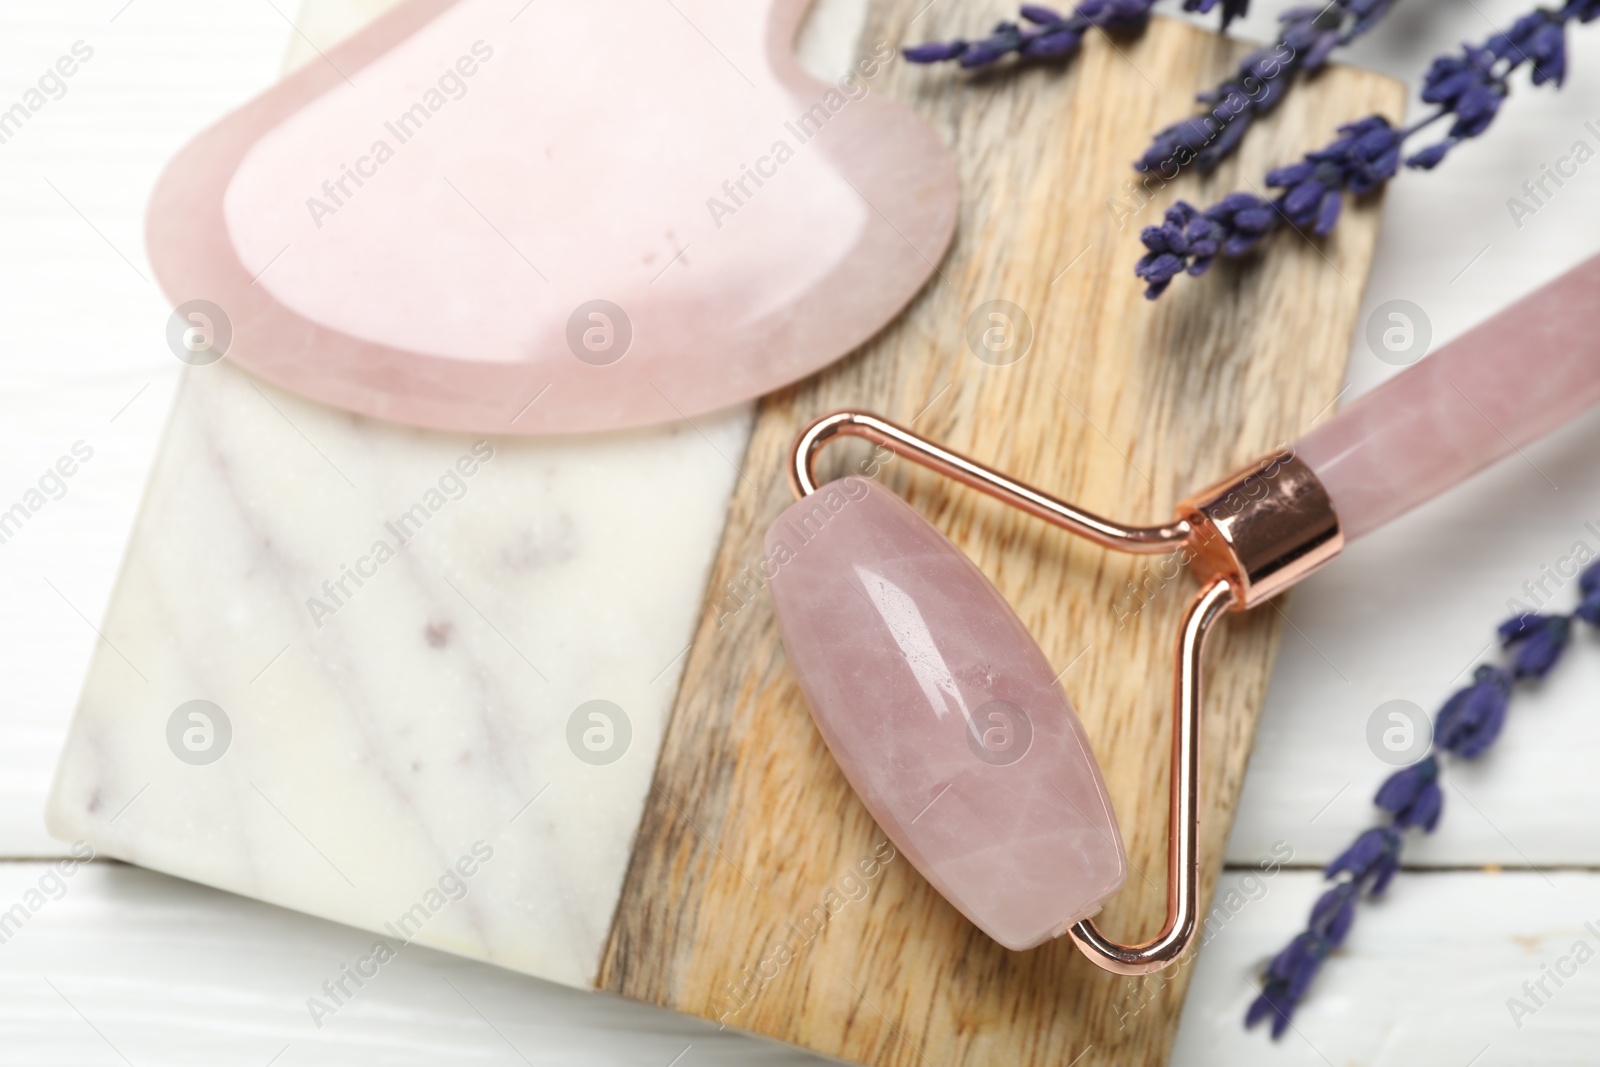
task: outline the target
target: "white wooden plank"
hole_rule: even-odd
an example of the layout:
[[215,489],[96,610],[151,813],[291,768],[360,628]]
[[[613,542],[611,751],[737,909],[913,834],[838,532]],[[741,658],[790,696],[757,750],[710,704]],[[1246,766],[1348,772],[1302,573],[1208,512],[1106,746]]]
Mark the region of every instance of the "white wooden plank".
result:
[[[421,948],[404,948],[318,1029],[305,1005],[322,984],[371,951],[372,935],[130,867],[96,861],[67,878],[65,895],[44,903],[0,948],[0,1064],[104,1065],[113,1063],[220,1064],[324,1064],[588,1063],[664,1067],[690,1045],[682,1064],[818,1064],[820,1059],[630,1002],[581,993]],[[1279,1044],[1239,1026],[1260,966],[1298,928],[1322,881],[1312,872],[1286,870],[1265,879],[1229,872],[1218,901],[1237,891],[1238,910],[1218,921],[1200,957],[1173,1064],[1188,1067],[1247,1063],[1443,1067],[1526,1063],[1589,1064],[1600,1039],[1600,963],[1563,964],[1578,940],[1599,951],[1600,881],[1596,873],[1509,874],[1403,873],[1383,905],[1364,907],[1347,947],[1329,960],[1290,1031]],[[47,863],[0,864],[0,909],[9,908],[50,874]],[[1533,1004],[1521,983],[1540,979],[1546,965],[1574,972],[1517,1025],[1506,1005],[1511,996]],[[1126,1026],[1140,1025],[1141,985],[1130,979],[1119,1011]]]
[[[1174,1056],[1173,1067],[1233,1067],[1244,1062],[1296,1067],[1405,1065],[1409,1067],[1496,1067],[1507,1064],[1594,1064],[1600,1040],[1600,876],[1592,872],[1514,873],[1402,872],[1381,904],[1363,906],[1346,946],[1328,958],[1288,1032],[1275,1045],[1261,1026],[1245,1033],[1240,1022],[1256,991],[1260,968],[1296,933],[1324,883],[1314,872],[1284,871],[1269,879],[1231,872],[1222,879],[1218,900],[1236,890],[1237,912],[1212,924],[1215,931],[1198,958]],[[1545,978],[1546,996],[1522,987],[1545,976],[1547,967],[1565,972],[1561,985]],[[1124,1009],[1127,1025],[1137,1025],[1138,998],[1131,994]],[[1514,1014],[1507,1003],[1514,996],[1534,1011]]]
[[[821,1059],[659,1009],[573,990],[419,947],[405,947],[360,988],[318,1026],[306,1004],[323,986],[372,952],[375,936],[135,868],[97,861],[77,868],[58,899],[47,899],[0,947],[0,1064],[100,1067],[116,1063],[186,1065],[341,1065],[584,1064],[635,1067],[821,1064]],[[53,886],[50,863],[0,863],[0,910],[24,900],[29,889]]]

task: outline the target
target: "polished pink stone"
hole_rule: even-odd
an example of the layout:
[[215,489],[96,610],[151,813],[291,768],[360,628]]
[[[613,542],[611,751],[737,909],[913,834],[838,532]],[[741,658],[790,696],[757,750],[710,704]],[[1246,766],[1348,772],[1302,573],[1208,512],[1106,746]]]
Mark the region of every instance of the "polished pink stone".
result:
[[1600,258],[1592,258],[1376,388],[1303,438],[1294,448],[1328,489],[1346,538],[1360,537],[1514,452],[1600,402]]
[[1093,752],[1050,664],[997,589],[954,545],[889,490],[858,477],[828,484],[786,510],[766,533],[766,563],[785,647],[820,730],[838,763],[880,826],[932,885],[989,936],[1014,951],[1033,947],[1095,912],[1122,885],[1127,869],[1120,835]]
[[882,90],[895,49],[883,43],[841,80],[821,81],[799,68],[793,45],[809,0],[538,0],[409,0],[203,133],[180,152],[158,182],[149,210],[149,254],[162,288],[176,305],[203,299],[221,307],[233,327],[228,359],[288,389],[363,414],[451,431],[518,434],[567,433],[671,422],[750,399],[812,373],[867,341],[915,295],[949,245],[958,206],[955,163],[936,130]]

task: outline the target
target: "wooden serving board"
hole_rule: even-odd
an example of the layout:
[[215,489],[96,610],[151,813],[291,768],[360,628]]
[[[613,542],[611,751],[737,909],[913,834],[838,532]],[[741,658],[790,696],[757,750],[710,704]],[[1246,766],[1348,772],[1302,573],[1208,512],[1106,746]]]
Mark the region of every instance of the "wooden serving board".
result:
[[[1006,951],[977,931],[903,860],[873,863],[879,832],[822,744],[784,657],[768,596],[753,583],[764,528],[791,500],[783,465],[793,434],[810,419],[843,406],[866,407],[1095,511],[1138,522],[1164,519],[1184,494],[1303,431],[1332,405],[1339,385],[1379,221],[1375,203],[1355,206],[1326,243],[1281,232],[1260,266],[1219,265],[1203,280],[1180,279],[1159,303],[1147,303],[1133,274],[1138,232],[1179,196],[1204,204],[1329,140],[1336,125],[1376,112],[1400,118],[1404,87],[1373,73],[1337,67],[1298,87],[1209,181],[1186,176],[1144,201],[1127,184],[1150,133],[1186,113],[1195,90],[1220,81],[1248,46],[1160,18],[1137,40],[1093,35],[1071,67],[973,76],[896,64],[877,88],[911,102],[943,132],[959,158],[963,195],[956,244],[925,291],[886,332],[830,371],[763,400],[607,948],[600,987],[867,1065],[1162,1064],[1174,1036],[1188,969],[1140,979],[1114,977],[1089,964],[1066,939],[1023,954]],[[1171,641],[1192,582],[1153,579],[1155,562],[1102,551],[900,461],[881,475],[965,550],[998,585],[1055,663],[1101,760],[1129,851],[1130,879],[1099,922],[1125,941],[1153,935],[1164,914]],[[1202,793],[1203,892],[1210,901],[1282,621],[1270,606],[1221,626],[1209,657]],[[961,5],[879,0],[870,13],[861,48],[974,34],[992,14]],[[991,299],[1018,304],[1033,324],[1032,349],[1004,367],[977,359],[965,340],[970,314]],[[833,477],[866,455],[843,444],[823,457]]]

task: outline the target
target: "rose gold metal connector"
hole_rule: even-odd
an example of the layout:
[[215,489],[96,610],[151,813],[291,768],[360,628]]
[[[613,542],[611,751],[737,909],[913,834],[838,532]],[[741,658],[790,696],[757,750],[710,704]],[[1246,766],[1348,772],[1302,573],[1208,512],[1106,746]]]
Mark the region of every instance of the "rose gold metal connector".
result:
[[1029,486],[870,413],[846,409],[817,419],[798,435],[790,452],[789,481],[797,498],[816,491],[815,459],[822,447],[841,436],[858,436],[1104,547],[1137,554],[1178,553],[1202,586],[1188,605],[1175,646],[1169,805],[1167,918],[1159,935],[1147,941],[1127,946],[1104,936],[1092,920],[1080,921],[1068,931],[1081,951],[1100,967],[1119,974],[1146,974],[1174,964],[1191,942],[1198,920],[1198,844],[1202,662],[1207,633],[1226,610],[1244,610],[1271,598],[1337,556],[1344,542],[1331,501],[1313,472],[1290,452],[1266,457],[1181,503],[1175,521],[1160,526],[1132,526],[1105,519]]
[[1265,457],[1181,503],[1178,510],[1190,527],[1187,544],[1197,555],[1190,565],[1198,577],[1217,576],[1225,579],[1236,589],[1235,610],[1245,610],[1271,598],[1331,561],[1342,549],[1344,540],[1329,495],[1310,468],[1290,451]]

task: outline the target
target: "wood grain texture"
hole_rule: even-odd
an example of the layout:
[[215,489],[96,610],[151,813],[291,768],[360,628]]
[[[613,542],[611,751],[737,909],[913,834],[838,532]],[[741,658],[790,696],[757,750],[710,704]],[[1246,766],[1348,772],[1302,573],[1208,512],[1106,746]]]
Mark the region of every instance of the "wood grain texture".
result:
[[[850,881],[881,837],[819,738],[784,658],[766,591],[754,589],[763,529],[791,499],[782,474],[786,447],[805,421],[840,406],[866,406],[1097,511],[1136,521],[1165,518],[1181,495],[1305,429],[1335,398],[1376,233],[1376,205],[1356,207],[1325,244],[1280,233],[1261,266],[1222,265],[1202,280],[1181,279],[1158,305],[1146,304],[1130,268],[1140,251],[1136,233],[1179,195],[1206,202],[1325,141],[1335,125],[1378,110],[1397,118],[1405,95],[1397,82],[1352,69],[1333,69],[1295,92],[1250,138],[1240,158],[1207,181],[1184,177],[1128,218],[1109,203],[1139,206],[1123,185],[1150,132],[1186,113],[1193,90],[1223,77],[1246,46],[1159,18],[1138,40],[1093,38],[1066,74],[1043,69],[975,78],[895,64],[873,87],[908,99],[943,132],[960,157],[964,202],[955,246],[919,299],[886,331],[836,368],[763,401],[602,968],[601,987],[865,1064],[1159,1064],[1167,1058],[1188,973],[1130,980],[1099,972],[1066,941],[1012,954],[977,932],[901,858]],[[1127,586],[1150,576],[1151,561],[1106,553],[899,461],[881,474],[984,568],[1057,664],[1102,763],[1135,870],[1100,922],[1127,940],[1155,932],[1164,910],[1170,649],[1177,618],[1193,585],[1180,577],[1130,617]],[[1213,641],[1205,723],[1203,842],[1206,896],[1215,879],[1278,634],[1279,614],[1272,608],[1226,623]],[[970,33],[985,17],[957,5],[933,6],[910,27],[924,0],[882,0],[869,18],[862,47]],[[1023,307],[1036,334],[1027,356],[1005,367],[977,360],[964,339],[972,309],[997,298]],[[823,463],[836,476],[866,456],[841,445]]]

